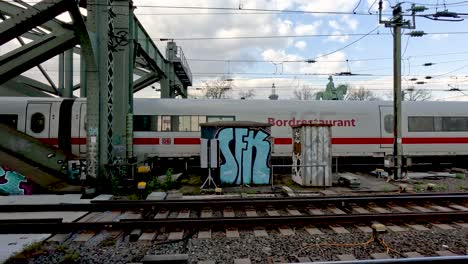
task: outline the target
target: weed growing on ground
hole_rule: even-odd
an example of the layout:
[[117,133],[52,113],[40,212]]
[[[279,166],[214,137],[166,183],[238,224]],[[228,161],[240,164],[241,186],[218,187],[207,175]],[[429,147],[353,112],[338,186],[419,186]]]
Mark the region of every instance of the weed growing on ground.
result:
[[42,242],[35,242],[23,248],[22,251],[16,253],[12,256],[5,262],[6,264],[11,263],[28,263],[28,260],[34,256],[43,254],[47,251],[46,250],[43,246]]
[[79,263],[80,259],[80,256],[78,252],[76,251],[68,250],[62,259],[61,263]]
[[425,188],[423,184],[417,183],[419,184],[415,184],[414,187],[414,191],[417,192],[421,192],[425,190]]
[[385,186],[382,187],[382,191],[385,192],[390,192],[390,187],[385,185]]
[[99,245],[102,247],[110,247],[115,245],[116,243],[115,239],[113,238],[109,238],[107,239],[106,239],[102,241],[101,241]]
[[448,188],[447,184],[437,184],[434,186],[434,190],[437,191],[446,191]]

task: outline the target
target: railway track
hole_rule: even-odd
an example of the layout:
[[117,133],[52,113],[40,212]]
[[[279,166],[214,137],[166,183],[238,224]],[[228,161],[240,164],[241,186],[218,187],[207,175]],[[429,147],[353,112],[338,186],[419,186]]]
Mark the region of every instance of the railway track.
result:
[[75,232],[81,230],[122,229],[123,230],[136,229],[184,228],[188,229],[232,227],[243,228],[258,226],[346,224],[354,223],[369,224],[376,222],[398,223],[417,222],[449,222],[453,221],[468,222],[468,193],[446,193],[444,194],[408,194],[402,195],[302,197],[238,199],[186,200],[140,201],[96,201],[89,204],[12,205],[4,205],[0,207],[0,212],[88,211],[88,214],[74,222],[63,222],[61,218],[56,218],[0,220],[0,233],[40,233]]
[[[131,260],[137,259],[144,263],[154,255],[167,254],[187,254],[188,263],[198,263],[202,260],[217,259],[219,255],[208,250],[227,247],[235,252],[252,251],[247,254],[255,263],[274,263],[329,260],[347,258],[349,254],[359,259],[383,257],[396,258],[387,262],[367,262],[372,263],[406,263],[403,258],[412,257],[414,263],[449,263],[465,263],[468,259],[466,249],[460,248],[459,241],[468,228],[468,193],[447,193],[443,194],[408,194],[390,195],[303,197],[241,199],[134,201],[95,201],[89,204],[11,205],[0,206],[0,212],[35,212],[86,211],[83,216],[71,222],[66,222],[61,218],[0,220],[0,233],[51,233],[45,244],[51,245],[64,244],[79,251],[90,252],[98,245],[98,255],[106,251],[110,244],[115,244],[118,252],[128,247],[135,255]],[[281,253],[256,253],[266,248],[249,249],[244,247],[238,248],[243,243],[271,243],[270,248],[277,244],[282,245],[286,241],[292,245],[290,249],[278,249]],[[435,240],[446,239],[451,251],[436,245],[424,245],[422,254],[416,254],[415,244],[425,243],[429,233]],[[375,223],[383,224],[388,234],[383,241],[371,227]],[[231,262],[236,257],[227,257],[214,261],[221,263]],[[404,239],[412,242],[397,247]],[[81,253],[82,258],[89,258],[89,253]],[[356,248],[351,251],[347,249],[350,245]],[[127,253],[121,258],[129,258]],[[204,253],[195,253],[201,249]]]

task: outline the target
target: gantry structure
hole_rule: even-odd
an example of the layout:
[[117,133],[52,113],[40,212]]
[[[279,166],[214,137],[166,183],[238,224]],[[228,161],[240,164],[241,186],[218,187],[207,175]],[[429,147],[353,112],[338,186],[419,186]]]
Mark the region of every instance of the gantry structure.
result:
[[[118,161],[127,161],[133,157],[133,93],[151,85],[156,82],[160,83],[162,98],[187,97],[187,87],[192,85],[192,73],[181,49],[172,40],[167,43],[165,56],[160,52],[148,33],[134,14],[134,6],[130,0],[89,0],[85,1],[65,0],[44,0],[33,5],[21,0],[0,1],[0,46],[16,39],[22,46],[0,56],[0,96],[49,96],[74,97],[74,90],[80,90],[79,97],[86,97],[87,103],[87,175],[97,179],[108,180],[110,176],[105,165],[114,164]],[[53,58],[58,58],[58,82],[56,84],[41,64]],[[38,68],[47,81],[46,83],[21,75],[34,67]],[[80,58],[80,71],[73,71],[73,58]],[[56,18],[67,12],[71,22],[65,22]],[[74,85],[74,72],[79,72],[79,83]],[[79,10],[86,9],[86,13]]]

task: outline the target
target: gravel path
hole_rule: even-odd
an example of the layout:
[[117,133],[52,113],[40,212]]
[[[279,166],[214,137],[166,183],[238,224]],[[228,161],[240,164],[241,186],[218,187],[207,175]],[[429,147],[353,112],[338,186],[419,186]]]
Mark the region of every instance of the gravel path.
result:
[[[234,258],[250,258],[253,263],[266,263],[269,256],[276,257],[285,257],[287,261],[294,262],[297,256],[302,257],[307,256],[313,261],[336,261],[339,254],[353,254],[359,259],[370,259],[370,254],[385,252],[385,248],[376,242],[371,243],[366,246],[361,245],[370,239],[371,234],[361,232],[354,228],[347,227],[351,234],[336,234],[325,228],[320,228],[324,235],[310,235],[302,228],[295,229],[295,236],[283,236],[273,230],[268,230],[269,237],[254,237],[253,232],[249,230],[240,230],[240,238],[226,238],[223,231],[212,231],[212,239],[191,239],[184,242],[179,242],[170,244],[156,245],[164,235],[160,236],[152,243],[128,242],[128,237],[108,246],[98,246],[87,243],[83,244],[73,243],[69,244],[67,255],[71,252],[79,252],[79,263],[121,263],[138,262],[147,254],[189,254],[191,264],[204,260],[213,260],[219,263],[233,263]],[[392,249],[402,252],[416,251],[427,256],[435,256],[435,251],[442,250],[449,250],[457,254],[467,254],[468,246],[468,230],[459,228],[447,231],[432,228],[428,231],[418,231],[410,230],[406,232],[398,233],[391,232],[381,236]],[[49,249],[49,253],[30,260],[29,263],[60,263],[66,254]],[[360,244],[352,246],[338,246],[329,244]],[[390,253],[391,256],[398,257],[398,253]]]

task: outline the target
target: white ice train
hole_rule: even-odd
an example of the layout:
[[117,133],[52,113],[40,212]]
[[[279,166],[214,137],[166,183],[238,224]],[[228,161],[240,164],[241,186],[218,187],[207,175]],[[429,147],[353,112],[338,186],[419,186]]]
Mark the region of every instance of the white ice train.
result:
[[[210,100],[134,99],[134,151],[140,160],[151,157],[166,158],[193,158],[199,156],[200,146],[200,123],[223,120],[250,121],[266,122],[272,124],[272,134],[274,138],[273,157],[291,157],[291,125],[314,122],[332,124],[333,155],[337,157],[383,157],[392,153],[393,133],[393,111],[392,102],[332,101],[303,101],[283,100],[278,101],[256,100]],[[5,123],[42,141],[81,156],[86,155],[86,99],[32,98],[0,97],[0,123]],[[450,157],[468,155],[468,102],[403,102],[402,115],[403,147],[404,155],[408,157]]]

